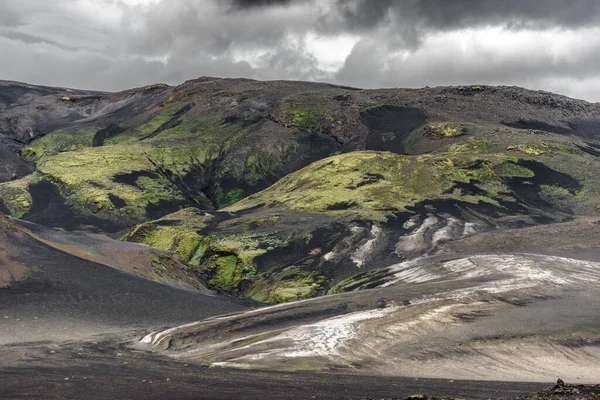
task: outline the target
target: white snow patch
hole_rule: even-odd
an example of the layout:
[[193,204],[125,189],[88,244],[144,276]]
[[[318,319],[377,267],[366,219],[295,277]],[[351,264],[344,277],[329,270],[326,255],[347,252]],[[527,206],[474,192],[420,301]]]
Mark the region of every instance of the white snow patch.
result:
[[464,228],[463,230],[462,237],[464,237],[472,235],[478,232],[476,228],[478,225],[479,224],[468,222],[464,224]]
[[335,355],[339,347],[349,340],[358,335],[357,324],[364,321],[384,317],[396,311],[400,307],[390,307],[382,309],[374,309],[352,313],[338,317],[328,319],[312,324],[301,326],[287,331],[277,336],[261,342],[261,344],[289,339],[293,341],[294,345],[280,349],[275,349],[265,352],[252,355],[251,358],[256,360],[269,356],[276,356],[288,358],[303,357],[328,356]]
[[[448,261],[441,264],[426,264],[417,259],[390,266],[389,270],[395,273],[393,279],[380,286],[387,287],[399,282],[414,283],[421,283],[439,279],[452,280],[460,280],[501,274],[509,276],[510,285],[513,289],[547,284],[560,285],[572,284],[578,281],[593,282],[600,282],[600,263],[552,256],[521,254],[517,255],[507,254],[494,254],[490,255],[479,255]],[[508,289],[499,287],[500,282],[493,283],[502,292]],[[507,279],[501,282],[506,283]]]
[[420,216],[418,215],[414,215],[416,216],[413,216],[403,224],[403,228],[406,229],[411,229],[418,225],[419,219],[420,221]]
[[416,283],[429,281],[442,278],[442,276],[437,274],[430,270],[430,266],[426,264],[424,265],[418,265],[421,258],[405,261],[388,267],[388,271],[396,272],[393,279],[379,286],[380,287],[387,287],[399,282]]
[[[402,256],[406,253],[426,251],[429,246],[425,241],[425,234],[430,228],[439,222],[438,218],[430,215],[423,222],[418,229],[414,230],[412,234],[400,236],[397,242],[395,251],[397,255]],[[415,226],[411,224],[408,225]]]
[[431,246],[434,247],[440,243],[448,241],[454,238],[453,232],[456,232],[460,226],[460,221],[453,218],[448,218],[446,226],[438,230],[433,234]]
[[383,232],[380,228],[374,225],[371,229],[371,239],[369,240],[356,250],[351,256],[352,261],[360,268],[361,268],[375,249],[378,241],[382,238]]

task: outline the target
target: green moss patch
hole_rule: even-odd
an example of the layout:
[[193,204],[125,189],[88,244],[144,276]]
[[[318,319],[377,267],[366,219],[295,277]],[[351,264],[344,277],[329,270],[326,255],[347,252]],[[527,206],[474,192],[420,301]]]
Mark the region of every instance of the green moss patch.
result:
[[[374,220],[381,220],[391,213],[401,211],[425,199],[440,198],[456,198],[457,194],[447,193],[456,181],[468,183],[476,180],[485,190],[492,194],[508,189],[502,184],[501,172],[496,169],[503,164],[503,158],[491,156],[483,158],[467,155],[458,156],[450,154],[444,155],[405,156],[384,152],[365,151],[345,154],[324,159],[284,178],[267,190],[251,196],[227,208],[230,212],[263,205],[269,207],[284,206],[296,211],[326,213],[334,215],[350,214]],[[491,197],[471,196],[461,196],[461,200],[477,203],[482,200],[493,202]]]
[[165,250],[176,252],[184,261],[191,261],[202,244],[203,237],[196,233],[206,227],[209,217],[198,210],[193,208],[187,208],[154,221],[138,225],[121,239],[124,240],[143,243]]
[[33,173],[24,178],[10,182],[0,183],[0,196],[13,217],[20,218],[28,212],[32,205],[32,198],[30,193],[28,190],[29,186],[38,182],[43,178],[37,173]]
[[286,110],[284,114],[284,118],[287,124],[297,128],[314,132],[318,132],[326,125],[335,119],[334,116],[336,113],[337,106],[334,98],[327,98],[315,94],[302,96],[286,104]]
[[[129,217],[140,220],[145,217],[148,205],[158,205],[161,201],[170,202],[183,202],[187,201],[177,187],[155,169],[159,167],[185,177],[190,167],[190,157],[203,157],[204,150],[193,147],[154,147],[139,145],[115,145],[113,146],[89,147],[66,153],[64,152],[43,157],[37,162],[37,170],[39,174],[59,187],[68,205],[75,209],[96,211],[101,210],[116,210],[110,199],[111,194],[117,196],[125,202],[125,207],[120,207]],[[132,183],[124,183],[117,177],[129,174],[139,174],[148,171]]]
[[319,291],[323,291],[328,282],[328,278],[318,271],[304,271],[293,268],[289,268],[281,273],[266,277],[259,278],[255,284],[243,294],[258,301],[272,303],[282,303],[315,297]]
[[461,124],[457,123],[438,123],[427,126],[425,132],[427,136],[432,139],[437,139],[452,138],[464,135],[466,134],[467,130],[465,126]]
[[[474,204],[482,202],[501,207],[498,199],[514,191],[511,182],[517,182],[512,178],[531,178],[533,182],[544,183],[544,177],[536,177],[534,172],[518,161],[545,156],[553,156],[542,163],[548,162],[548,167],[557,171],[565,171],[572,176],[587,176],[579,171],[587,164],[597,169],[596,162],[589,156],[584,157],[565,153],[546,153],[542,156],[507,152],[501,153],[491,153],[492,148],[485,140],[478,138],[468,138],[461,149],[451,146],[447,152],[414,156],[402,155],[386,152],[365,151],[348,153],[323,159],[283,178],[268,189],[250,196],[226,208],[227,211],[238,211],[258,207],[282,207],[299,212],[325,214],[339,217],[344,216],[379,221],[385,220],[397,212],[405,211],[423,201],[434,199],[440,200],[451,199]],[[456,189],[458,183],[473,185],[473,190]],[[584,187],[596,187],[587,178]]]
[[297,107],[291,111],[290,117],[291,119],[291,124],[294,126],[302,129],[313,130],[316,128],[318,122],[322,115],[319,111],[308,108]]
[[75,132],[56,132],[45,136],[35,141],[26,147],[22,149],[21,154],[24,159],[29,160],[38,160],[46,156],[51,156],[63,152],[72,152],[83,148],[92,146],[93,137],[99,128],[91,128],[83,130],[79,130]]
[[240,280],[243,274],[243,268],[238,258],[234,255],[228,255],[226,256],[220,256],[216,257],[213,266],[215,273],[209,282],[214,286],[225,289],[232,289],[236,282]]
[[528,155],[533,156],[540,156],[545,154],[549,151],[549,147],[546,143],[542,143],[540,144],[527,144],[518,146],[518,149]]
[[243,216],[224,221],[217,224],[212,217],[196,209],[183,209],[158,220],[139,225],[128,233],[122,240],[143,243],[176,253],[200,273],[207,275],[211,286],[260,301],[275,303],[312,297],[319,293],[324,292],[328,279],[324,274],[317,272],[294,267],[285,268],[285,263],[265,264],[256,261],[272,252],[279,254],[290,249],[304,246],[307,250],[315,227],[309,223],[305,227],[298,224],[292,226],[278,215]]

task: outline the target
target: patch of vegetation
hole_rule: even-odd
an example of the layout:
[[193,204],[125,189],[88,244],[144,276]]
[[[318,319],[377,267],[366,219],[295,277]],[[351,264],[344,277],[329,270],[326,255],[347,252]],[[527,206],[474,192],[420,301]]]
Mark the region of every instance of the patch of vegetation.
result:
[[163,83],[159,83],[155,84],[149,85],[142,87],[142,91],[146,93],[150,93],[156,90],[158,90],[169,87],[167,86],[169,85]]
[[559,200],[566,200],[571,199],[575,196],[568,190],[559,186],[549,185],[541,185],[541,191],[540,195],[544,198],[554,200],[558,199]]
[[92,140],[98,128],[88,128],[90,129],[80,130],[73,132],[55,132],[36,140],[26,147],[21,150],[21,154],[23,158],[29,161],[38,160],[46,156],[55,155],[62,152],[69,152],[92,146]]
[[293,126],[303,129],[312,130],[316,127],[320,117],[320,114],[313,110],[307,109],[304,110],[298,109],[292,112],[291,122]]
[[321,126],[329,120],[329,121],[333,120],[332,115],[332,106],[322,99],[320,98],[308,98],[301,101],[296,101],[289,104],[286,116],[287,121],[291,126],[313,132],[317,132]]
[[[140,242],[179,254],[182,259],[208,275],[212,286],[264,302],[280,302],[311,297],[323,291],[328,279],[323,274],[291,268],[279,271],[284,266],[269,270],[262,270],[256,260],[272,251],[282,251],[282,249],[308,243],[313,228],[288,227],[286,222],[281,220],[279,215],[264,215],[259,217],[245,216],[222,222],[204,235],[199,234],[211,224],[212,218],[195,209],[185,209],[157,220],[140,225],[133,229],[122,239],[134,242]],[[287,232],[281,231],[288,228]]]
[[488,153],[490,149],[487,141],[482,137],[471,137],[473,138],[468,138],[465,142],[452,144],[448,149],[447,152],[451,154],[458,154],[462,153],[475,154]]
[[[485,140],[478,138],[470,138],[463,143],[451,146],[447,152],[435,153],[416,156],[402,155],[386,152],[364,151],[338,155],[321,160],[285,177],[266,190],[249,196],[224,210],[235,212],[256,207],[272,208],[281,207],[303,213],[323,213],[333,217],[348,217],[365,219],[373,221],[384,221],[395,213],[404,211],[425,200],[434,199],[440,200],[451,199],[476,204],[483,202],[500,207],[497,198],[502,198],[502,193],[511,193],[512,189],[507,185],[510,178],[534,177],[534,173],[517,161],[531,157],[528,153],[520,157],[504,153],[490,153],[491,148]],[[550,167],[560,171],[566,169],[572,172],[572,176],[580,176],[579,170],[574,170],[574,166],[584,166],[582,157],[564,154],[561,159],[568,156],[575,159],[562,165],[557,158]],[[454,189],[457,182],[472,185],[476,188],[469,193]],[[379,176],[363,185],[364,176]]]
[[33,173],[21,179],[8,182],[0,183],[0,196],[6,206],[10,211],[12,216],[16,218],[21,218],[28,212],[32,205],[32,198],[28,189],[30,185],[37,183],[42,179],[38,173]]
[[198,251],[202,244],[203,237],[196,233],[206,227],[210,218],[195,208],[186,208],[157,220],[139,225],[134,228],[121,239],[123,240],[144,243],[158,248],[164,250],[176,252],[185,261],[190,262]]
[[451,138],[461,136],[466,134],[466,128],[464,125],[457,123],[438,123],[430,125],[426,128],[425,133],[429,138],[436,139]]
[[240,103],[249,98],[249,95],[245,93],[241,94],[237,97],[237,102]]
[[244,293],[246,296],[258,301],[270,303],[281,303],[310,298],[314,297],[319,291],[323,291],[329,280],[326,276],[317,271],[304,271],[294,268],[290,268],[280,273],[265,277],[261,277],[253,286]]
[[[115,121],[113,133],[95,141],[100,126],[84,130],[55,132],[34,141],[22,151],[23,158],[36,162],[39,176],[55,185],[68,206],[75,215],[132,224],[144,221],[148,215],[154,216],[166,209],[177,206],[197,205],[203,208],[222,207],[238,202],[255,186],[276,178],[298,149],[298,144],[308,133],[290,134],[275,138],[253,134],[261,127],[260,123],[249,123],[242,118],[223,114],[207,108],[205,98],[210,97],[212,102],[231,103],[232,96],[243,102],[248,93],[206,90],[201,81],[173,89],[172,99],[154,109],[151,118],[140,124],[141,115],[130,120]],[[330,120],[325,116],[329,107],[320,105],[321,97],[309,95],[292,104],[291,109],[296,112],[295,123],[304,128]],[[14,210],[13,215],[22,216],[31,205],[26,182],[11,185],[4,191]],[[142,91],[163,90],[164,84],[145,86]],[[134,182],[124,182],[118,177],[140,175]],[[208,164],[207,158],[216,153],[221,158]],[[118,207],[110,200],[118,198]]]
[[216,257],[212,266],[216,272],[209,282],[212,286],[224,289],[233,289],[235,284],[240,280],[243,275],[243,267],[238,258],[234,255],[229,255]]
[[547,153],[549,149],[548,145],[544,143],[539,143],[541,144],[527,144],[518,146],[518,149],[525,153],[531,156],[535,156],[535,157],[543,155]]
[[526,178],[531,178],[536,175],[530,170],[514,162],[504,162],[496,167],[496,172],[501,176],[519,177]]
[[256,151],[247,155],[245,161],[243,173],[243,180],[250,185],[254,185],[259,182],[275,174],[282,169],[285,164],[292,156],[297,149],[297,143],[292,142],[283,145],[279,148],[272,147],[268,149],[256,149]]
[[[384,152],[365,151],[345,154],[331,157],[312,164],[308,167],[287,176],[271,187],[262,192],[250,196],[226,209],[232,212],[262,205],[269,207],[283,206],[296,211],[326,213],[334,215],[349,214],[373,220],[386,220],[386,215],[403,210],[425,199],[438,198],[457,198],[452,194],[444,194],[457,181],[468,183],[472,180],[476,181],[492,194],[502,190],[509,190],[503,186],[501,178],[493,169],[502,163],[502,159],[495,157],[479,157],[468,154],[455,155],[451,154],[412,156],[405,156]],[[491,198],[478,196],[461,196],[461,200],[477,203],[482,200],[490,202],[495,202]],[[359,185],[364,179],[364,175],[381,176],[381,178],[367,185]],[[339,204],[352,204],[352,207],[338,207]]]
[[[145,217],[147,204],[157,204],[161,201],[186,201],[181,192],[167,179],[156,171],[157,165],[185,176],[190,165],[190,156],[202,154],[200,149],[189,146],[160,147],[136,145],[90,147],[67,153],[62,153],[44,157],[38,161],[37,170],[44,178],[58,186],[68,205],[78,210],[116,210],[108,195],[115,194],[125,201],[126,206],[121,208],[127,215],[138,220]],[[154,172],[153,178],[142,176],[133,184],[127,184],[116,180],[117,175],[145,172]]]
[[173,118],[170,111],[163,111],[142,125],[136,128],[136,131],[140,133],[142,136],[146,136],[152,134],[162,126],[168,122]]
[[227,193],[228,202],[227,205],[231,205],[243,199],[245,195],[244,189],[236,188],[231,190]]

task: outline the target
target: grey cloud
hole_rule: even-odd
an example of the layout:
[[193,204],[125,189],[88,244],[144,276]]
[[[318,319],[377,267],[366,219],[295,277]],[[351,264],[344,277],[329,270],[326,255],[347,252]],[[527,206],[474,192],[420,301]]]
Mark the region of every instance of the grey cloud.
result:
[[[389,49],[375,38],[358,42],[335,78],[339,83],[352,85],[359,81],[370,87],[413,87],[478,84],[507,85],[515,85],[536,89],[555,90],[574,97],[584,97],[591,100],[600,100],[600,84],[593,84],[600,81],[600,40],[556,55],[553,48],[546,49],[539,48],[535,42],[524,43],[521,50],[507,53],[490,54],[491,49],[486,50],[475,47],[465,51],[460,42],[451,39],[427,42],[406,57],[389,55]],[[589,84],[596,89],[596,96],[590,96]],[[579,37],[573,37],[571,43],[581,42]]]
[[169,65],[156,61],[148,61],[141,57],[115,58],[87,51],[75,52],[56,49],[39,53],[31,51],[25,46],[0,38],[0,54],[10,60],[19,60],[19,63],[2,63],[0,75],[5,79],[13,79],[35,84],[102,90],[120,90],[160,82],[175,84],[204,75],[223,76],[247,76],[251,78],[260,78],[259,74],[246,62],[234,62],[225,57],[213,59],[210,57],[194,58],[174,56]]
[[515,27],[557,26],[562,27],[577,27],[596,24],[600,21],[600,2],[593,0],[554,0],[534,1],[512,0],[367,0],[337,0],[337,5],[334,9],[348,29],[363,29],[372,28],[389,18],[396,24],[400,22],[413,26],[434,30],[439,29],[443,30],[457,28],[499,24]]
[[292,11],[284,10],[278,13],[271,10],[250,10],[243,13],[228,13],[226,8],[222,3],[209,1],[199,2],[188,0],[182,0],[175,3],[163,1],[141,14],[131,9],[125,17],[129,25],[136,21],[142,28],[130,33],[128,50],[134,52],[139,51],[147,55],[161,54],[172,50],[174,46],[186,44],[192,52],[196,49],[203,49],[215,54],[229,51],[233,45],[241,46],[246,45],[276,48],[289,32],[303,34],[311,27],[306,21],[311,17],[311,9]]
[[[600,38],[560,39],[551,45],[552,49],[531,47],[524,56],[503,49],[469,47],[462,50],[456,43],[432,44],[430,37],[449,34],[465,28],[485,29],[491,26],[500,26],[513,32],[542,32],[546,30],[580,30],[600,26],[600,1],[592,0],[292,0],[159,0],[147,4],[129,5],[123,0],[96,0],[92,3],[79,0],[44,1],[40,0],[0,0],[0,54],[11,63],[0,63],[0,78],[93,89],[115,90],[156,82],[174,84],[203,75],[277,79],[325,80],[359,87],[414,86],[473,83],[518,84],[531,87],[554,88],[575,96],[581,94],[600,101],[600,85],[582,83],[600,79]],[[344,35],[357,37],[358,41],[338,71],[324,70],[305,40],[308,34],[318,39],[329,39]],[[106,6],[97,13],[90,6]],[[519,49],[524,45],[515,41],[514,46]]]
[[14,8],[9,0],[0,0],[0,25],[5,26],[14,26],[20,24],[20,19],[18,14]]
[[33,0],[0,0],[0,25],[11,27],[22,25],[33,15],[42,14],[46,13],[51,15],[57,8],[63,7],[67,7],[77,0],[61,0],[60,2]]
[[283,5],[287,5],[293,2],[299,0],[232,0],[232,4],[233,8],[244,9],[244,8],[261,7],[271,6],[278,5],[278,6]]
[[3,38],[19,41],[25,44],[45,44],[53,46],[66,50],[70,50],[75,51],[81,49],[78,47],[65,45],[59,42],[46,38],[40,36],[32,35],[12,30],[8,30],[0,28],[0,37],[5,37]]
[[600,21],[600,1],[592,0],[417,0],[335,0],[337,5],[329,12],[319,17],[317,27],[321,32],[332,34],[340,32],[370,33],[374,31],[385,31],[385,40],[397,47],[417,48],[426,34],[466,28],[473,28],[498,25],[511,29],[580,28],[586,26],[596,26]]

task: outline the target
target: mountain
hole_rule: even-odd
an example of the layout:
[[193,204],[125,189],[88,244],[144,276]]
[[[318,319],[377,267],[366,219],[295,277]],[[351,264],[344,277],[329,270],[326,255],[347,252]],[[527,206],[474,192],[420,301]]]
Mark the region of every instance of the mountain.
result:
[[[498,227],[514,227],[564,221],[593,212],[598,207],[597,160],[600,144],[595,138],[600,126],[600,106],[549,93],[510,87],[475,86],[414,89],[363,90],[316,83],[203,78],[175,87],[159,84],[118,93],[93,93],[4,82],[2,115],[11,123],[2,127],[3,151],[13,154],[4,161],[4,182],[0,186],[5,212],[28,221],[68,230],[97,230],[117,237],[141,222],[125,238],[177,252],[201,272],[210,275],[213,286],[263,301],[286,301],[344,289],[336,284],[364,269],[385,266],[435,250],[442,242]],[[201,210],[177,211],[189,207]]]
[[[0,270],[0,312],[6,316],[0,345],[19,347],[35,341],[70,341],[69,350],[102,334],[101,352],[127,354],[136,374],[144,374],[165,355],[176,363],[289,372],[327,370],[331,373],[422,378],[545,381],[558,376],[592,382],[598,367],[598,318],[594,309],[600,285],[600,104],[514,87],[476,86],[367,90],[317,83],[201,77],[176,87],[158,84],[116,93],[92,92],[0,81],[0,212]],[[100,363],[94,350],[81,363]],[[109,354],[101,362],[122,365]],[[30,362],[17,350],[20,366]],[[74,329],[60,327],[66,320]]]
[[513,155],[544,152],[544,144],[564,145],[565,137],[576,136],[578,140],[570,145],[575,152],[596,152],[584,141],[593,139],[598,123],[600,106],[551,94],[515,88],[482,86],[407,90],[363,90],[300,82],[261,82],[237,79],[200,78],[174,88],[160,84],[118,93],[94,93],[44,88],[4,82],[2,102],[2,151],[12,156],[3,158],[3,180],[13,180],[0,186],[0,194],[12,215],[48,225],[72,229],[95,226],[107,232],[119,232],[141,222],[159,217],[187,206],[209,210],[222,208],[248,195],[266,188],[284,176],[325,157],[357,150],[391,151],[397,154],[422,154],[438,151],[468,152],[476,140],[486,138],[479,151],[493,138],[494,145],[514,146],[513,150],[501,149]]

